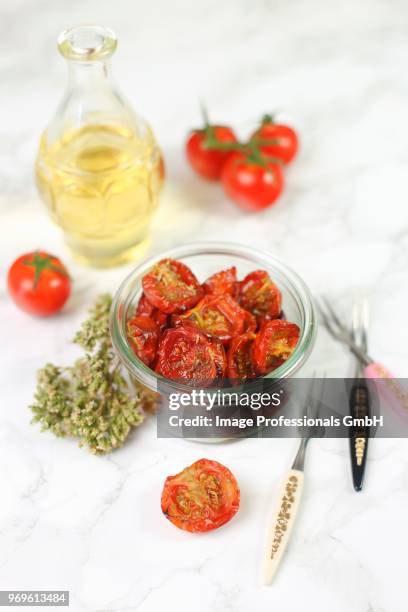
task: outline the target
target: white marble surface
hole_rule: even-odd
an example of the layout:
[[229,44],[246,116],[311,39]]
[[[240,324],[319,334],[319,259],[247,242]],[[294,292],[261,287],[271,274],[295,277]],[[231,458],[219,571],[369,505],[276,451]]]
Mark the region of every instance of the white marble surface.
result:
[[[190,240],[227,239],[270,249],[297,269],[315,291],[327,292],[347,314],[355,291],[367,292],[371,306],[370,351],[402,377],[407,372],[408,234],[407,131],[408,8],[405,2],[384,0],[286,2],[281,0],[169,1],[15,0],[1,5],[2,49],[0,56],[1,92],[0,185],[1,268],[0,537],[0,589],[69,589],[74,612],[232,611],[309,610],[316,612],[405,612],[408,490],[407,446],[405,440],[377,440],[372,443],[364,493],[356,495],[351,488],[346,441],[314,441],[308,459],[305,501],[288,554],[274,585],[267,589],[259,585],[259,567],[264,524],[282,473],[294,454],[295,441],[252,440],[210,447],[181,441],[157,440],[154,419],[142,427],[124,449],[106,458],[91,457],[71,440],[58,440],[30,425],[29,405],[35,382],[35,370],[47,360],[68,362],[75,353],[68,341],[98,290],[115,290],[127,269],[95,272],[75,266],[64,248],[58,230],[49,222],[35,191],[31,174],[39,135],[52,114],[65,81],[64,67],[53,46],[57,33],[71,24],[93,21],[111,25],[121,40],[114,64],[116,77],[137,109],[150,120],[164,149],[168,170],[168,183],[154,229],[152,252]],[[277,206],[260,215],[247,216],[224,198],[218,186],[204,184],[191,174],[183,158],[182,143],[188,129],[198,123],[198,98],[204,97],[215,120],[234,122],[244,135],[261,112],[283,108],[301,132],[302,146],[299,157],[287,173],[287,189]],[[243,506],[235,520],[215,533],[199,536],[180,532],[162,518],[159,502],[164,477],[205,455],[226,463],[240,480]],[[40,246],[63,255],[75,279],[74,296],[61,316],[47,320],[32,319],[16,309],[7,296],[4,283],[7,267],[19,253]],[[339,376],[351,365],[348,355],[321,331],[311,364]]]

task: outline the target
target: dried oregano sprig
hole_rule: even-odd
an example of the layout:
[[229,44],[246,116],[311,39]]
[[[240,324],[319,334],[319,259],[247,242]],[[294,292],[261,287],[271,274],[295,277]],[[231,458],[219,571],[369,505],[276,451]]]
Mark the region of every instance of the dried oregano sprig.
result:
[[112,300],[111,296],[107,294],[99,297],[90,313],[73,340],[85,350],[85,355],[76,361],[73,366],[64,368],[48,364],[38,372],[38,382],[35,394],[34,404],[30,407],[34,414],[32,422],[40,422],[42,431],[49,430],[58,436],[73,436],[79,438],[79,446],[87,446],[91,452],[99,454],[108,452],[123,445],[132,428],[141,424],[144,418],[143,411],[153,411],[155,404],[156,395],[134,381],[129,381],[125,376],[119,361],[113,350],[109,332],[109,312]]

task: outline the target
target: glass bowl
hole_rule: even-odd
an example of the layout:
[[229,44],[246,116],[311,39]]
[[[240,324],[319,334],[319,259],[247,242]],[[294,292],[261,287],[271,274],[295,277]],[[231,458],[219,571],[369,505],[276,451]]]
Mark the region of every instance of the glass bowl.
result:
[[[142,278],[156,262],[164,258],[171,258],[179,260],[188,265],[201,282],[214,273],[232,266],[237,268],[238,278],[242,279],[247,274],[257,269],[267,270],[272,279],[282,292],[282,308],[287,320],[295,323],[301,328],[299,341],[291,357],[279,367],[262,378],[280,380],[298,375],[310,354],[314,344],[317,322],[312,298],[309,289],[300,277],[284,263],[267,252],[258,250],[251,247],[230,243],[203,242],[180,246],[164,252],[146,260],[132,271],[120,286],[114,298],[111,311],[111,334],[113,345],[120,359],[134,378],[150,389],[165,395],[173,393],[191,392],[191,387],[165,378],[149,368],[135,355],[128,340],[126,330],[128,320],[133,314],[142,292]],[[226,386],[218,389],[212,387],[212,391],[229,392]],[[238,392],[235,385],[234,392]]]

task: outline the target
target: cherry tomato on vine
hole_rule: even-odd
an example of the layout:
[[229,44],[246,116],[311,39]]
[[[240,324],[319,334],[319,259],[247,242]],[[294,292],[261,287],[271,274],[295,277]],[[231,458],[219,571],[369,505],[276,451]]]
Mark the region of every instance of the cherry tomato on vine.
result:
[[42,316],[49,316],[60,310],[68,299],[71,291],[71,281],[66,268],[58,258],[44,251],[35,251],[23,255],[14,261],[8,272],[8,290],[14,302],[23,310],[31,314]]
[[280,290],[272,281],[268,273],[263,270],[255,270],[247,275],[240,284],[239,302],[243,308],[249,311],[256,316],[259,324],[266,320],[278,318],[280,316],[282,299]]
[[128,336],[135,353],[146,365],[150,365],[155,360],[160,330],[158,324],[152,319],[145,315],[140,315],[132,318],[128,323]]
[[163,376],[183,383],[202,384],[209,384],[225,374],[226,366],[226,358],[224,349],[220,343],[212,341],[195,326],[187,323],[176,328],[167,329],[163,334],[159,344],[156,371]]
[[222,145],[228,143],[236,143],[237,139],[232,129],[226,126],[214,125],[215,126],[208,125],[201,130],[194,130],[189,137],[186,144],[186,156],[192,168],[201,176],[210,180],[216,180],[220,177],[223,166],[231,151],[224,151],[211,148],[211,144],[214,140]]
[[[260,148],[261,152],[268,156],[281,160],[284,164],[288,164],[292,161],[296,154],[299,146],[297,133],[290,127],[283,124],[274,123],[270,116],[265,116],[259,128],[251,135],[251,140],[257,142]],[[268,141],[275,141],[268,144],[261,144]]]
[[235,515],[239,508],[240,498],[240,493],[237,481],[230,470],[218,462],[206,459],[200,459],[176,475],[167,477],[164,486],[161,499],[161,508],[166,518],[179,528],[191,532],[206,532],[217,528],[228,522]]
[[300,330],[298,326],[285,320],[275,319],[264,324],[254,340],[252,355],[255,366],[257,370],[260,374],[265,374],[275,369],[284,363],[290,356],[293,352],[299,340]]
[[250,155],[239,153],[234,153],[229,156],[222,169],[221,180],[225,193],[229,197],[243,209],[252,212],[261,210],[273,204],[277,199],[283,190],[284,180],[282,169],[278,164],[267,161],[267,158],[261,158],[252,160]]
[[152,269],[142,278],[142,284],[144,293],[150,303],[157,308],[165,313],[182,312],[194,306],[204,295],[204,291],[192,271],[184,264],[178,260],[168,259],[163,259],[154,265]]

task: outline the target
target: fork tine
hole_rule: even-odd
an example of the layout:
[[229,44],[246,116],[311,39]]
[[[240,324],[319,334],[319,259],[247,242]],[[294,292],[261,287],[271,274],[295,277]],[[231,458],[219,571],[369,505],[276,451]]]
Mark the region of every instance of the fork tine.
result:
[[348,335],[349,335],[349,331],[346,325],[341,321],[336,312],[326,297],[323,297],[323,300],[331,316],[334,321],[338,326],[340,330]]
[[309,384],[308,390],[306,398],[303,409],[303,416],[308,416],[311,404],[312,404],[313,400],[313,392],[316,379],[316,371],[314,370],[312,375],[311,377],[311,381]]
[[325,311],[324,306],[318,301],[320,300],[316,300],[316,302],[317,308],[322,319],[324,325],[327,330],[334,338],[338,338],[338,333],[333,327],[328,315]]
[[[326,377],[326,372],[321,376],[321,380],[319,385],[318,394],[314,397],[313,401],[310,401],[308,408],[308,416],[312,418],[317,418],[318,414],[319,415],[321,403],[322,402],[324,386]],[[318,378],[314,378],[313,385],[315,382],[318,386]],[[316,377],[316,372],[315,375]]]
[[360,361],[366,365],[370,364],[373,360],[367,353],[367,351],[359,347],[355,342],[352,334],[346,325],[341,321],[336,312],[326,297],[321,296],[316,302],[317,307],[325,327],[334,339],[338,340],[347,345],[351,351],[355,354]]
[[368,300],[366,296],[362,301],[361,310],[361,328],[362,332],[361,337],[361,346],[363,350],[367,352],[367,338],[369,323],[369,309]]

